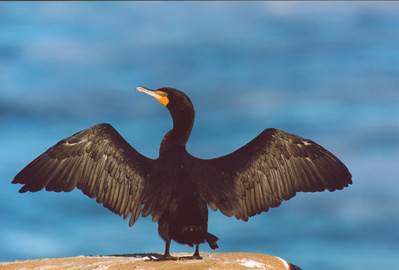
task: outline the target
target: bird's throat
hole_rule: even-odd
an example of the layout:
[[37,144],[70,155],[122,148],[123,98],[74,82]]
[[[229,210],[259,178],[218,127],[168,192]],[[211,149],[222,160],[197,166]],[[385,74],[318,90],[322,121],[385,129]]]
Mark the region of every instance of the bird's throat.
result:
[[186,144],[190,136],[192,130],[194,117],[186,117],[178,119],[173,118],[173,127],[164,137],[161,143],[160,152],[160,156],[165,153],[172,151],[186,151]]

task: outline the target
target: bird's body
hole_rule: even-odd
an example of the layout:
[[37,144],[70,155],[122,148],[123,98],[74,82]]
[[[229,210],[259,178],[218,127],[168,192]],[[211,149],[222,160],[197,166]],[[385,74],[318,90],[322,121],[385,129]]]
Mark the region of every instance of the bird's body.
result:
[[310,192],[341,189],[352,183],[351,176],[345,165],[329,152],[315,142],[275,129],[267,129],[246,145],[230,154],[219,158],[205,160],[194,157],[187,152],[186,144],[193,126],[195,113],[191,101],[184,93],[172,88],[162,88],[155,91],[138,86],[138,90],[154,97],[169,109],[173,120],[173,127],[162,140],[158,159],[150,159],[140,154],[124,140],[122,136],[109,124],[99,124],[75,134],[59,142],[29,164],[16,176],[12,183],[24,184],[20,192],[45,190],[52,191],[71,191],[76,187],[115,213],[130,219],[129,226],[133,225],[141,213],[143,217],[151,215],[153,221],[159,223],[158,232],[167,244],[163,259],[175,259],[168,253],[171,240],[197,248],[193,258],[200,258],[198,245],[207,241],[212,249],[217,248],[216,242],[218,238],[207,231],[208,215],[208,205],[214,210],[218,209],[227,216],[234,216],[245,221],[250,217],[280,205],[283,200],[289,200],[299,191]]
[[[171,154],[165,158],[159,158],[155,167],[153,177],[153,181],[158,181],[158,179],[163,179],[163,190],[167,190],[167,194],[170,194],[169,200],[158,221],[159,226],[158,231],[160,236],[164,239],[167,244],[165,253],[168,254],[169,244],[172,239],[181,244],[186,244],[190,246],[198,245],[207,241],[212,249],[219,247],[216,245],[217,238],[207,232],[208,214],[207,203],[201,198],[195,183],[196,178],[193,170],[189,170],[200,161],[183,150],[183,152]],[[162,198],[167,198],[169,195],[161,195]]]

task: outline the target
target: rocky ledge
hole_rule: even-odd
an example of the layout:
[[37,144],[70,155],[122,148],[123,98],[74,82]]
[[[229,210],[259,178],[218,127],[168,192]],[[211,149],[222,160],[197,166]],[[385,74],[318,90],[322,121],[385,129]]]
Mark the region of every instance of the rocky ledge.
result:
[[[300,270],[300,268],[287,262],[280,258],[268,255],[252,253],[201,253],[203,260],[197,260],[183,259],[176,261],[155,261],[162,255],[153,253],[144,254],[119,255],[105,256],[82,256],[66,258],[44,259],[18,261],[10,262],[0,262],[0,270],[33,269],[37,270],[54,269],[74,269],[89,270],[94,269],[101,270],[116,269],[120,270],[129,269],[164,269],[168,270],[183,269],[214,269],[251,269],[274,270]],[[192,254],[184,253],[174,253],[173,256],[180,257],[189,256]]]

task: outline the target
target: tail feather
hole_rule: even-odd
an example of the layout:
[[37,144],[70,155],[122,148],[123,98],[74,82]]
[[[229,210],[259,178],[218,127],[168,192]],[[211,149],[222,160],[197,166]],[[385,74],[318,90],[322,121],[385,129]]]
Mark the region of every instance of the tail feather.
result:
[[195,246],[193,245],[198,245],[205,242],[206,241],[212,249],[216,249],[219,246],[215,243],[219,240],[218,239],[217,237],[203,230],[203,228],[195,226],[187,226],[189,227],[185,227],[182,231],[181,234],[174,236],[173,239],[180,243],[188,244],[191,247]]
[[211,248],[211,249],[215,249],[219,247],[218,246],[216,243],[218,240],[218,238],[214,235],[213,235],[207,232],[205,238]]

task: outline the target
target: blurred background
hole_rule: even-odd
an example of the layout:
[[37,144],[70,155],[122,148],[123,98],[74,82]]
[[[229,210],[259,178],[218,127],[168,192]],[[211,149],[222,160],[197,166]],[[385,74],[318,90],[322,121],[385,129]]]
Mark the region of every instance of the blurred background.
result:
[[[12,178],[31,161],[60,140],[97,123],[110,122],[130,144],[147,157],[156,158],[162,137],[171,127],[171,118],[166,109],[153,99],[134,90],[137,85],[155,89],[165,86],[177,88],[188,94],[196,109],[196,122],[187,147],[190,153],[201,158],[211,158],[227,154],[244,145],[268,127],[274,127],[315,141],[331,151],[345,163],[352,173],[354,184],[343,191],[298,195],[278,208],[252,218],[246,223],[210,210],[209,231],[220,238],[218,252],[257,252],[278,256],[305,269],[395,269],[399,262],[399,80],[399,2],[93,2],[1,2],[0,10],[0,261],[84,255],[99,255],[164,252],[164,243],[157,233],[157,225],[148,218],[140,218],[132,228],[122,219],[76,190],[69,193],[42,192],[19,194],[20,185],[11,185]],[[172,243],[171,252],[194,252],[190,247]],[[209,246],[201,245],[201,251],[210,252]]]

